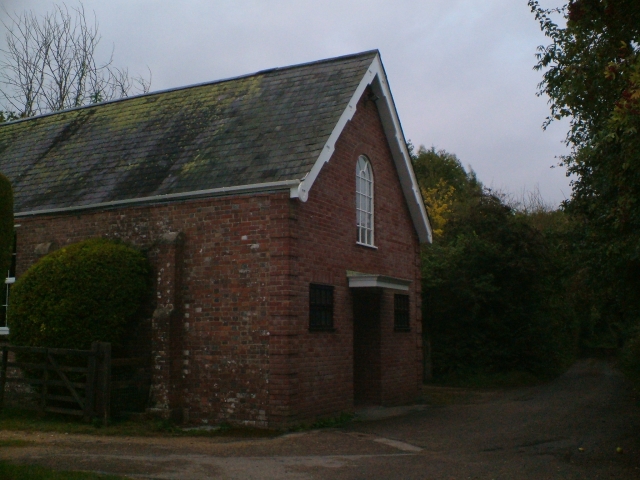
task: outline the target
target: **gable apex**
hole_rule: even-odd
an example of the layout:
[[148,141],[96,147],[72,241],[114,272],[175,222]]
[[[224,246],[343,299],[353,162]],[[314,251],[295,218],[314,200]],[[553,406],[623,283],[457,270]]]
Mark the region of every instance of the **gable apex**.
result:
[[342,132],[355,113],[358,102],[367,88],[370,87],[377,98],[375,102],[378,108],[383,127],[399,177],[405,199],[421,243],[431,243],[433,235],[428,216],[413,169],[405,138],[389,87],[385,71],[378,50],[376,55],[360,82],[330,135],[313,167],[297,186],[291,187],[291,197],[306,202],[310,191],[323,166],[330,161],[334,151],[336,143]]

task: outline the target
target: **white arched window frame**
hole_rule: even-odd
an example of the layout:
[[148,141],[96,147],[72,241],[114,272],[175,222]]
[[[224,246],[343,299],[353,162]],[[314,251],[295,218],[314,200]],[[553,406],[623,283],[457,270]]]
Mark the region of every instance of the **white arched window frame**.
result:
[[362,154],[358,159],[356,170],[356,199],[357,233],[357,243],[363,245],[370,246],[374,246],[374,183],[371,165],[367,157]]

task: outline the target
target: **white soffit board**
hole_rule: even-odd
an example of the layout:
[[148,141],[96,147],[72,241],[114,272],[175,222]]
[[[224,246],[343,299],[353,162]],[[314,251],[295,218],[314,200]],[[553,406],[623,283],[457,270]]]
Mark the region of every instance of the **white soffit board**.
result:
[[409,291],[409,287],[412,281],[382,275],[361,273],[348,271],[347,274],[349,284],[349,288],[385,288],[403,291]]
[[293,191],[299,184],[299,180],[285,180],[287,181],[268,182],[266,183],[216,188],[205,190],[152,196],[90,204],[85,205],[19,212],[14,213],[14,217],[18,218],[32,216],[65,213],[86,210],[112,208],[137,204],[154,203],[160,203],[172,200],[184,200],[195,199],[203,197],[211,197],[238,194],[263,192],[274,190],[288,190]]
[[406,147],[406,143],[381,60],[378,53],[354,93],[345,110],[334,128],[321,153],[310,171],[297,187],[292,187],[290,193],[291,198],[297,198],[304,202],[308,200],[309,192],[321,169],[330,159],[334,151],[336,143],[342,132],[355,113],[357,104],[366,88],[370,85],[377,98],[376,103],[387,139],[414,225],[421,243],[432,243],[432,230],[412,166],[410,157]]

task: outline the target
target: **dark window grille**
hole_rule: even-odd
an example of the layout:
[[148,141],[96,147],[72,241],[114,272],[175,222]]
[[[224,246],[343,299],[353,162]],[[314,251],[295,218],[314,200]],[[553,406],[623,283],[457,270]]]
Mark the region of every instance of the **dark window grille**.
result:
[[394,294],[394,329],[397,331],[410,331],[410,310],[409,306],[410,304],[408,295],[398,294]]
[[333,287],[324,285],[310,284],[309,325],[310,330],[333,330]]

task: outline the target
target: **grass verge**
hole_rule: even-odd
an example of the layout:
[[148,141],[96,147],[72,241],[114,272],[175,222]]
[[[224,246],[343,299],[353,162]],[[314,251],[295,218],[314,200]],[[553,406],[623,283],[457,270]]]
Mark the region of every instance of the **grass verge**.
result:
[[281,433],[268,430],[238,427],[222,424],[213,429],[186,429],[168,420],[150,418],[137,420],[116,420],[108,426],[103,426],[100,422],[86,423],[78,419],[62,415],[49,414],[41,415],[36,412],[11,408],[4,408],[0,414],[0,430],[15,431],[29,431],[110,436],[129,436],[142,437],[165,436],[202,437],[218,437],[222,436],[245,437],[274,437]]
[[17,439],[2,439],[4,440],[0,440],[0,448],[11,447],[25,447],[33,444],[33,442]]
[[247,427],[239,427],[226,424],[186,428],[167,420],[155,418],[116,420],[107,426],[103,426],[101,422],[86,423],[76,418],[62,415],[50,414],[42,415],[34,411],[11,408],[5,408],[0,413],[0,431],[45,432],[67,434],[83,434],[105,436],[162,437],[227,437],[250,438],[274,438],[286,432],[301,431],[326,428],[340,428],[345,426],[355,418],[353,413],[343,413],[334,417],[322,418],[312,423],[304,423],[298,424],[284,430],[271,430]]
[[339,416],[322,418],[312,423],[307,424],[303,423],[295,425],[289,428],[288,431],[292,432],[296,432],[319,429],[326,428],[340,428],[345,426],[353,420],[355,415],[351,413],[342,412]]
[[437,378],[430,384],[440,386],[484,389],[489,388],[511,388],[533,386],[548,382],[548,381],[555,377],[547,377],[545,378],[537,376],[529,372],[517,371],[511,371],[507,372],[487,373],[442,377]]
[[126,480],[127,477],[108,475],[104,475],[86,472],[58,471],[43,467],[34,465],[20,465],[0,460],[0,477],[4,480]]

